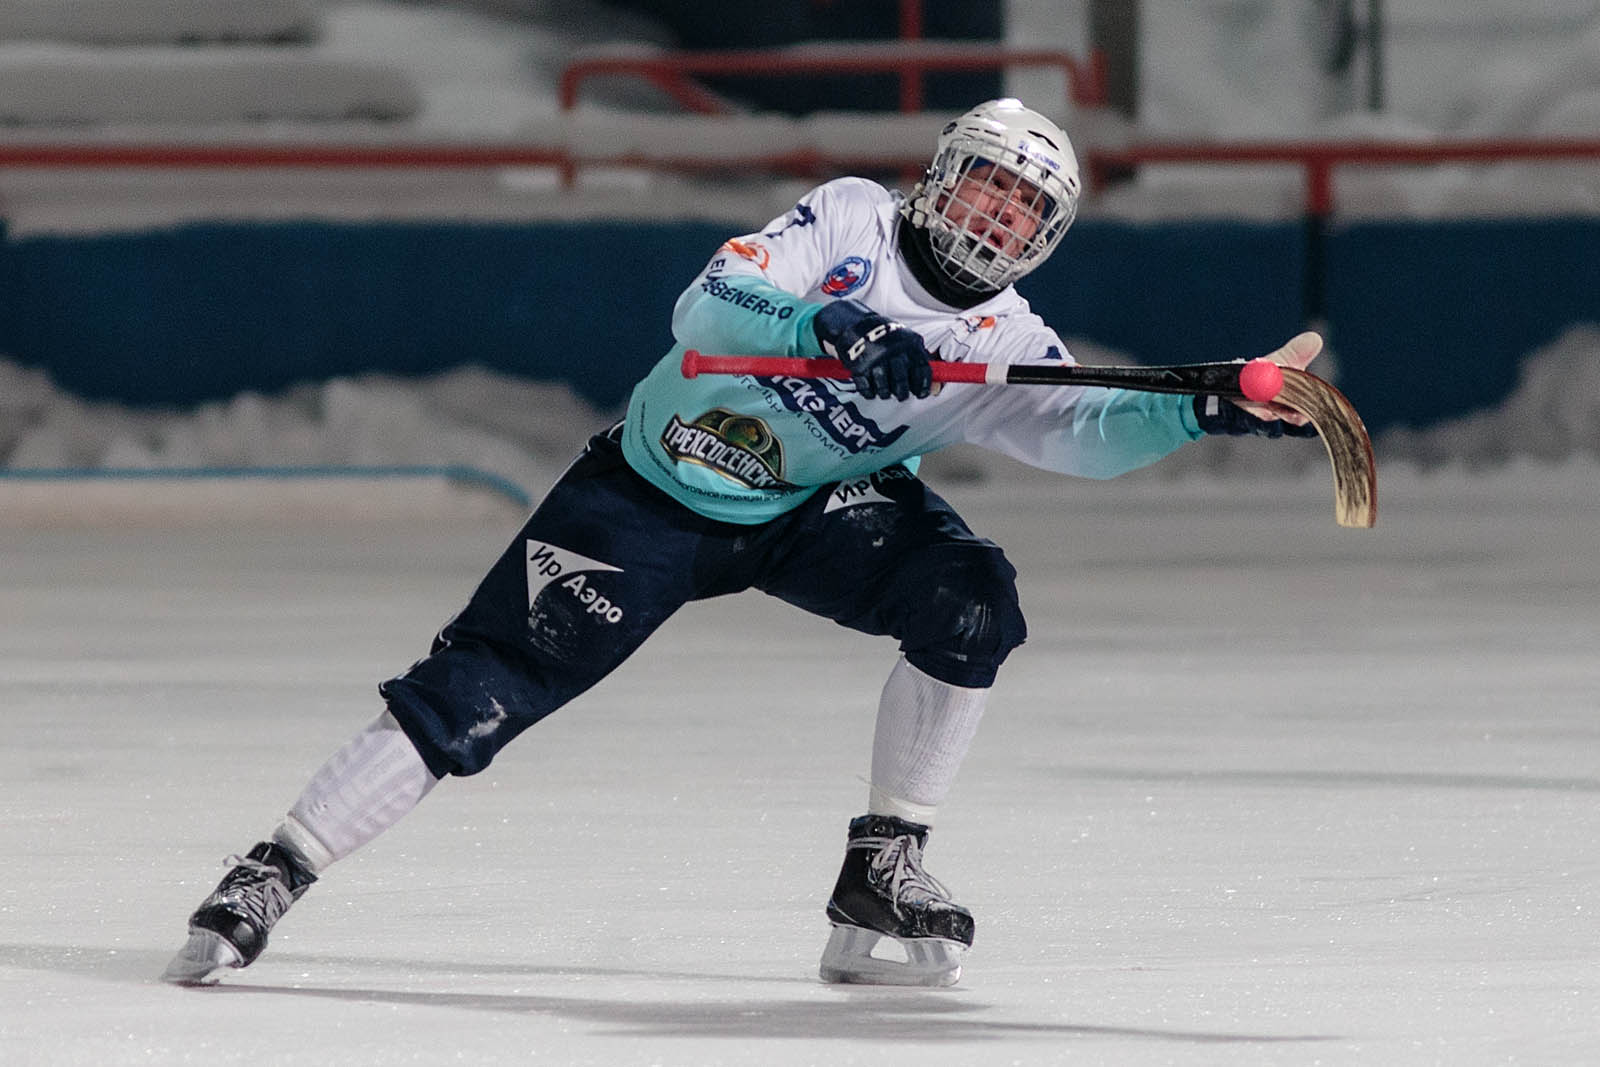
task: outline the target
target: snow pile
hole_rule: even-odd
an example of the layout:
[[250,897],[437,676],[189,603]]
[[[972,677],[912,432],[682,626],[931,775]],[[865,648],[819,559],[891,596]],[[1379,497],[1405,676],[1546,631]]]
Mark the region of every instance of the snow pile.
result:
[[43,373],[0,360],[0,467],[16,470],[113,470],[172,471],[217,468],[305,468],[417,466],[470,468],[509,482],[532,497],[543,491],[588,435],[605,426],[615,413],[596,412],[564,386],[530,382],[469,366],[418,381],[375,375],[301,386],[271,398],[250,392],[185,413],[133,410],[113,404],[86,402],[57,389]]
[[1391,429],[1381,440],[1381,453],[1410,460],[1425,470],[1457,465],[1472,471],[1487,470],[1523,458],[1552,463],[1583,457],[1600,459],[1600,324],[1573,327],[1552,343],[1528,356],[1520,366],[1518,386],[1499,407],[1439,423],[1424,430]]
[[[589,436],[621,415],[595,410],[564,386],[533,382],[470,366],[420,380],[374,375],[304,385],[272,397],[249,393],[185,413],[141,411],[81,400],[60,390],[41,372],[0,360],[0,470],[178,471],[215,468],[464,467],[501,479],[536,500]],[[1374,442],[1381,464],[1404,463],[1424,473],[1449,467],[1479,473],[1525,459],[1545,464],[1600,460],[1600,326],[1580,326],[1528,357],[1517,389],[1499,408],[1444,422],[1423,431],[1391,430]],[[1327,463],[1319,441],[1213,438],[1175,454],[1151,470],[1151,477],[1174,479],[1198,476],[1256,480],[1298,477]],[[932,478],[981,481],[1004,476],[1012,461],[965,447],[928,458],[926,470]],[[1121,354],[1080,342],[1072,349],[1084,363],[1128,363]]]

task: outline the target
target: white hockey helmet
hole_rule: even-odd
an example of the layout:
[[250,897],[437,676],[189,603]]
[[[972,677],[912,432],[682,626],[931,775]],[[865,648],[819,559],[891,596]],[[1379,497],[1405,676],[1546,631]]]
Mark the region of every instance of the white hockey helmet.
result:
[[[1010,97],[982,103],[945,126],[937,139],[934,159],[902,208],[910,222],[927,230],[936,265],[954,282],[971,288],[1000,290],[1041,265],[1059,244],[1076,213],[1081,187],[1078,162],[1068,137],[1055,123]],[[972,183],[961,189],[964,178]]]

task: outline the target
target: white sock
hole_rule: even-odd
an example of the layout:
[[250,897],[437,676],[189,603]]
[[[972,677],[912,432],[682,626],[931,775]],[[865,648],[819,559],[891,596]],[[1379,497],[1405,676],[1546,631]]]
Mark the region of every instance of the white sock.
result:
[[901,657],[891,672],[881,696],[874,737],[868,811],[928,825],[951,786],[976,733],[989,690],[953,686],[932,678]]
[[293,852],[315,873],[368,843],[413,809],[438,782],[391,714],[387,710],[335,753],[314,775],[273,836],[276,841]]

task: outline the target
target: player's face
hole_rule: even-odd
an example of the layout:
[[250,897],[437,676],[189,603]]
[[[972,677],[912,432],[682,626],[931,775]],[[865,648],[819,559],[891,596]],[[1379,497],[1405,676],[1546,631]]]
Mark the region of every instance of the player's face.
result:
[[985,163],[973,166],[961,178],[948,196],[949,202],[943,211],[950,220],[1006,255],[1019,256],[1042,224],[1045,198],[1037,187],[1006,170]]

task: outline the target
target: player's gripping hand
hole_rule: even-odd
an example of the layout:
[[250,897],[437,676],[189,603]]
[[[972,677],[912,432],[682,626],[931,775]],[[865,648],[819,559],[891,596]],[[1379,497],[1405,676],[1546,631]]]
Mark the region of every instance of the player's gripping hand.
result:
[[[1194,397],[1194,408],[1200,428],[1206,433],[1236,436],[1255,435],[1269,438],[1288,437],[1312,437],[1317,435],[1316,429],[1302,413],[1277,403],[1235,402],[1215,396],[1202,395]],[[1304,370],[1320,354],[1324,341],[1317,333],[1307,331],[1296,336],[1266,358],[1280,365]]]
[[1317,429],[1308,422],[1300,424],[1283,419],[1262,419],[1230,401],[1213,395],[1194,396],[1194,409],[1200,429],[1206,433],[1236,436],[1258,436],[1270,438],[1289,437],[1317,437]]
[[932,373],[929,363],[930,355],[921,336],[904,324],[881,315],[858,301],[846,299],[826,304],[813,321],[815,333],[825,353],[839,360],[849,371],[858,393],[866,399],[927,397],[932,389]]

